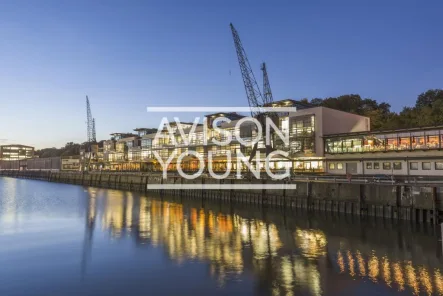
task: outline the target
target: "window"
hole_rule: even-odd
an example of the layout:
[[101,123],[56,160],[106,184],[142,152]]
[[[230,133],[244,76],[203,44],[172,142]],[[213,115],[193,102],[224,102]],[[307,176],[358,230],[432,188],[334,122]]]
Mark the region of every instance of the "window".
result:
[[152,147],[152,139],[143,139],[141,142],[141,146],[144,147]]
[[422,162],[422,169],[425,170],[431,170],[431,163],[429,162]]
[[439,143],[438,136],[436,135],[432,136],[426,136],[426,147],[429,149],[434,149],[439,148]]
[[366,165],[366,169],[372,169],[372,162],[367,162]]
[[412,139],[412,149],[422,149],[426,148],[425,143],[424,137],[422,136],[414,136]]
[[335,168],[335,164],[333,163],[329,163],[329,168],[330,170],[334,170]]
[[411,162],[409,163],[410,169],[411,170],[418,170],[418,162]]
[[380,167],[378,162],[374,162],[374,169],[379,169]]
[[391,170],[391,163],[389,162],[383,162],[383,170]]
[[402,163],[400,162],[393,162],[393,169],[396,170],[401,170],[402,168]]
[[337,163],[337,169],[342,170],[343,168],[343,167],[342,163]]
[[398,139],[396,138],[388,138],[387,141],[387,150],[397,150],[398,148]]
[[410,137],[401,137],[400,140],[399,150],[409,150],[410,148],[411,141]]
[[435,162],[435,169],[438,170],[443,170],[443,162]]

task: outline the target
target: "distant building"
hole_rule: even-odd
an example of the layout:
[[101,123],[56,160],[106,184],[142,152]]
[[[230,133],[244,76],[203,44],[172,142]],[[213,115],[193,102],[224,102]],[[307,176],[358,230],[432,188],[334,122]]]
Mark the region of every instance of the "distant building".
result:
[[34,147],[16,144],[13,144],[9,145],[4,145],[0,146],[0,159],[9,161],[16,160],[20,160],[34,157]]
[[81,165],[80,160],[81,160],[79,155],[75,155],[77,156],[62,156],[61,159],[61,170],[78,171],[81,169]]

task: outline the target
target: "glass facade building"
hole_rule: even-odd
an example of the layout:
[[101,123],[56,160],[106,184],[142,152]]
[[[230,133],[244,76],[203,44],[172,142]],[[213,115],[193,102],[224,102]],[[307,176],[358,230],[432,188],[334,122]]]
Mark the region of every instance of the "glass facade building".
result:
[[380,152],[388,152],[393,151],[397,152],[404,151],[412,151],[435,150],[442,149],[443,137],[443,127],[415,129],[404,130],[400,130],[381,132],[369,132],[359,133],[341,134],[325,136],[325,153],[330,154],[355,153]]

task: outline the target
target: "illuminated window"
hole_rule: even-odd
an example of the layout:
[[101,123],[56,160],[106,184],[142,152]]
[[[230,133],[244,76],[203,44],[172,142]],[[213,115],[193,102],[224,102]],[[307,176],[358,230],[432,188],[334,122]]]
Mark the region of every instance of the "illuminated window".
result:
[[410,137],[401,137],[400,140],[399,146],[399,150],[409,150],[410,148],[411,141]]
[[391,170],[391,162],[383,162],[383,170]]
[[372,162],[367,162],[366,165],[366,169],[372,169]]
[[341,163],[337,163],[337,168],[338,170],[342,170],[343,168],[343,164]]
[[287,117],[285,117],[280,119],[280,127],[282,132],[285,133],[289,132],[289,118]]
[[334,170],[335,168],[335,163],[329,163],[329,168],[330,170]]
[[424,149],[426,148],[425,144],[425,140],[424,136],[414,136],[412,139],[412,149]]
[[409,163],[410,169],[411,170],[418,170],[418,162],[411,162]]
[[431,170],[431,163],[429,162],[422,162],[422,170]]
[[[398,148],[398,139],[396,138],[388,138],[387,141],[387,150],[397,150]],[[390,134],[389,136],[391,136]]]
[[429,149],[434,149],[439,148],[439,139],[437,135],[432,135],[434,136],[426,136],[426,147]]

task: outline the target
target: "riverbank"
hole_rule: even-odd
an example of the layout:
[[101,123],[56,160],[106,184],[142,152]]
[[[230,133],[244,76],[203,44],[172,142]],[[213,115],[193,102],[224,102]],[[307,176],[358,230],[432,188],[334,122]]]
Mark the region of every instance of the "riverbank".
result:
[[315,212],[332,212],[338,215],[350,215],[380,217],[390,219],[410,220],[419,223],[438,225],[443,219],[443,187],[425,185],[360,183],[349,183],[345,180],[339,181],[335,180],[327,182],[313,179],[287,181],[290,187],[278,189],[252,189],[244,190],[222,189],[209,190],[193,189],[161,189],[163,186],[154,186],[160,184],[170,188],[174,185],[180,186],[187,185],[239,185],[256,184],[277,185],[282,181],[266,180],[258,180],[250,181],[242,179],[217,180],[210,178],[199,177],[193,180],[187,180],[175,175],[164,180],[160,174],[98,172],[84,173],[80,172],[46,171],[0,171],[0,176],[31,179],[54,182],[141,192],[153,192],[189,198],[197,198],[230,202],[239,202],[247,204],[256,204],[279,207],[299,208]]

